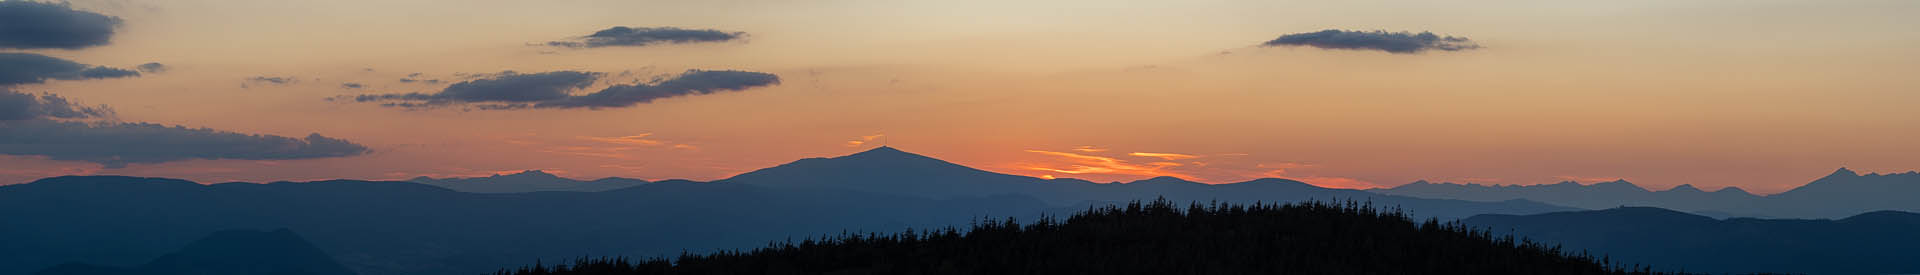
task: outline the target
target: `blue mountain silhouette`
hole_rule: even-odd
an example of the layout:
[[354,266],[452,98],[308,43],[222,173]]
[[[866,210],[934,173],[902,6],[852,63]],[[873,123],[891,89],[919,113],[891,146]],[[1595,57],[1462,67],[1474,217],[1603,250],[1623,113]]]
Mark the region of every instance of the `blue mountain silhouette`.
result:
[[527,170],[519,173],[468,178],[447,178],[417,177],[406,181],[437,186],[463,192],[478,193],[516,193],[554,191],[595,192],[626,188],[649,183],[645,180],[615,177],[602,178],[589,181],[584,181],[561,177],[541,170]]
[[1920,245],[1920,214],[1896,211],[1877,211],[1837,220],[1768,219],[1736,218],[1722,220],[1677,211],[1648,207],[1622,207],[1613,209],[1528,215],[1480,215],[1463,220],[1468,225],[1489,228],[1497,232],[1511,231],[1517,235],[1535,240],[1561,244],[1569,249],[1607,255],[1616,260],[1649,264],[1662,269],[1727,274],[1746,274],[1760,272],[1817,274],[1908,274],[1920,272],[1920,253],[1913,250]]
[[58,265],[33,274],[38,275],[243,275],[266,274],[311,275],[348,275],[355,274],[290,230],[280,229],[269,231],[237,230],[218,231],[191,243],[176,252],[166,254],[137,267],[126,268],[80,263],[71,263]]
[[1758,196],[1736,187],[1727,187],[1709,193],[1686,184],[1662,191],[1649,191],[1623,180],[1584,185],[1573,182],[1532,186],[1435,183],[1420,181],[1392,188],[1368,190],[1376,193],[1419,197],[1485,201],[1523,199],[1589,209],[1603,209],[1624,206],[1650,206],[1684,211],[1721,218],[1738,217],[1835,218],[1878,210],[1920,211],[1920,200],[1911,199],[1920,192],[1920,172],[1862,175],[1842,167],[1833,173],[1802,186],[1779,194]]

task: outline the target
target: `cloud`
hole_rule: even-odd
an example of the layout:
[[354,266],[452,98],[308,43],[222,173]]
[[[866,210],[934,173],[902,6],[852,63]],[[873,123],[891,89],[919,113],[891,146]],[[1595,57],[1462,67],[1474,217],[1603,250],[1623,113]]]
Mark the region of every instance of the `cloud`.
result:
[[109,118],[114,116],[114,111],[106,106],[84,106],[70,102],[65,98],[51,94],[36,95],[5,90],[0,90],[0,122],[8,121],[38,119],[70,119]]
[[153,62],[149,62],[135,67],[139,72],[148,73],[159,73],[167,71],[170,68],[161,63]]
[[1135,152],[1127,154],[1130,156],[1160,158],[1166,160],[1179,160],[1199,158],[1198,156],[1184,154],[1168,153],[1156,153]]
[[1101,152],[1108,151],[1108,149],[1100,148],[1093,146],[1079,146],[1070,150],[1082,152]]
[[359,83],[347,82],[341,84],[341,88],[346,89],[361,89],[365,87],[365,85]]
[[547,46],[578,48],[593,48],[615,46],[640,47],[664,43],[679,44],[709,42],[724,42],[744,38],[747,34],[743,32],[728,32],[711,29],[685,29],[674,27],[648,27],[634,28],[622,26],[615,26],[574,40],[546,42]]
[[645,133],[636,135],[617,137],[597,137],[585,136],[579,137],[583,139],[605,143],[615,144],[636,145],[641,145],[650,146],[663,144],[664,142],[658,140],[648,139],[646,137],[651,136],[651,133]]
[[92,12],[75,10],[65,3],[48,3],[24,1],[2,1],[0,5],[0,48],[25,49],[78,49],[109,44],[117,26],[123,23],[121,19]]
[[1127,161],[1114,158],[1063,152],[1036,150],[1026,150],[1026,152],[1043,154],[1063,158],[1070,163],[1068,167],[1062,168],[1038,166],[1028,167],[1024,169],[1070,174],[1103,174],[1149,176],[1170,176],[1188,179],[1200,179],[1194,176],[1170,170],[1169,168],[1182,166],[1181,164],[1168,162],[1157,162],[1145,164],[1135,164]]
[[1324,31],[1283,35],[1273,40],[1263,43],[1266,47],[1287,46],[1307,46],[1324,49],[1365,50],[1377,50],[1397,54],[1414,54],[1430,50],[1455,51],[1476,49],[1481,47],[1466,37],[1439,36],[1429,32],[1414,33],[1408,32],[1366,31],[1349,31],[1329,29]]
[[100,164],[107,168],[122,168],[129,164],[159,163],[195,159],[280,160],[306,159],[355,156],[371,152],[367,147],[344,140],[311,134],[302,139],[271,135],[245,134],[202,128],[198,129],[145,123],[97,122],[79,122],[32,119],[26,120],[0,121],[0,154],[13,155],[44,156],[54,160],[90,162]]
[[298,82],[298,79],[294,77],[279,77],[255,76],[244,79],[243,88],[248,83],[264,84],[283,85]]
[[54,57],[28,53],[0,53],[0,86],[44,83],[47,79],[66,80],[76,80],[110,78],[133,77],[140,76],[138,72],[130,70],[100,66],[92,66]]
[[777,75],[755,72],[724,70],[717,71],[689,70],[681,74],[662,78],[650,83],[626,84],[613,85],[588,94],[574,95],[574,91],[588,88],[606,74],[595,72],[562,71],[528,74],[505,72],[487,77],[453,84],[437,93],[370,94],[353,97],[355,102],[384,102],[381,106],[408,108],[427,108],[457,105],[468,105],[484,110],[497,110],[539,108],[552,108],[561,109],[586,108],[593,109],[630,107],[663,98],[692,95],[701,95],[775,85],[781,81]]
[[872,135],[869,135],[857,137],[857,139],[848,141],[845,144],[846,147],[858,147],[862,146],[879,138],[885,136],[882,134],[876,134]]
[[[406,77],[399,79],[399,82],[406,83],[422,82],[429,84],[438,84],[442,81],[438,79],[429,79],[421,78],[423,73],[416,72],[414,73],[409,73]],[[511,74],[511,71],[507,72]]]

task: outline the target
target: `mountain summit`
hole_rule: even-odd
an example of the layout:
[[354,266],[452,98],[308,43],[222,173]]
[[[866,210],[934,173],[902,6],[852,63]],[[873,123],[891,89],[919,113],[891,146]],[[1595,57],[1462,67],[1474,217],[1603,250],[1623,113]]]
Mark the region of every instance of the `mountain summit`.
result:
[[938,198],[1008,194],[1030,190],[1032,185],[1047,182],[1043,179],[995,173],[903,151],[891,147],[883,146],[862,152],[834,158],[808,158],[770,168],[753,171],[719,181],[773,187],[794,187],[844,189],[868,192],[915,195]]

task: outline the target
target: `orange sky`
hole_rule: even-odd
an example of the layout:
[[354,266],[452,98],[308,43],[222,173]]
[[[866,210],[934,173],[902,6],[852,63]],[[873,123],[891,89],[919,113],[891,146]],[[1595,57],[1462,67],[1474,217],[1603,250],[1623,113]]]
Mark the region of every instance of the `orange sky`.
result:
[[[97,164],[0,155],[0,182],[12,183],[61,174],[118,174],[185,178],[207,182],[485,175],[502,171],[543,169],[567,176],[716,179],[801,158],[844,155],[883,144],[1001,173],[1114,181],[1165,175],[1216,183],[1280,176],[1338,188],[1392,186],[1416,180],[1519,184],[1624,178],[1650,188],[1738,186],[1762,193],[1780,192],[1844,166],[1865,172],[1900,172],[1920,168],[1920,109],[1910,107],[1920,98],[1919,1],[1604,1],[1573,3],[1526,1],[1189,1],[1125,5],[1109,1],[489,1],[341,1],[307,2],[185,0],[160,2],[74,1],[73,6],[125,19],[111,45],[83,50],[26,50],[82,62],[125,67],[154,61],[173,69],[136,78],[56,82],[12,88],[114,107],[122,120],[298,137],[314,132],[367,145],[374,153],[354,157],[299,160],[191,160],[106,169]],[[572,71],[630,72],[612,81],[636,81],[691,69],[734,69],[777,74],[780,85],[736,92],[669,98],[624,109],[410,110],[324,100],[336,96],[437,91],[467,73]],[[1411,54],[1256,45],[1282,35],[1326,29],[1421,31],[1472,38],[1482,49]],[[612,26],[708,28],[748,33],[743,41],[574,49],[532,45],[584,35]],[[298,78],[288,85],[241,85],[254,75]],[[412,73],[446,83],[399,83]],[[342,89],[346,82],[366,84],[367,90]]]

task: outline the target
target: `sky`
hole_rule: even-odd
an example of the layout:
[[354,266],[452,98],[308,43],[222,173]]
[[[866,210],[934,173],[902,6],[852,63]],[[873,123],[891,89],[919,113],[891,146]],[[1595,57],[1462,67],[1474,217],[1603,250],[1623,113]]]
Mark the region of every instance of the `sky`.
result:
[[1686,183],[1710,190],[1734,185],[1758,193],[1779,193],[1840,168],[1895,174],[1920,167],[1920,77],[1920,1],[1139,1],[491,1],[155,1],[99,0],[58,3],[0,2],[0,13],[47,15],[0,18],[0,24],[78,27],[0,35],[0,90],[0,146],[0,185],[68,174],[112,174],[180,178],[204,182],[483,176],[537,168],[567,177],[714,180],[803,158],[840,156],[884,145],[990,171],[1039,177],[1070,177],[1106,182],[1172,176],[1214,184],[1277,176],[1340,188],[1390,187],[1418,180],[1521,185],[1625,179],[1657,191]]

